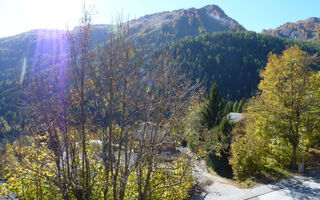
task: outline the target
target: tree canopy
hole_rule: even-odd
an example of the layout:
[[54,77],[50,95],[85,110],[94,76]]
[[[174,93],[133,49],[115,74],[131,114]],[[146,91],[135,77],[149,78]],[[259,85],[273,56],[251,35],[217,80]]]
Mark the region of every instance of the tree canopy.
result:
[[301,140],[302,129],[307,129],[311,132],[315,131],[317,128],[319,106],[315,88],[318,83],[315,77],[316,73],[312,66],[318,58],[309,55],[297,46],[292,46],[284,50],[282,55],[270,54],[266,68],[260,74],[262,80],[259,85],[260,93],[251,99],[245,113],[245,120],[243,125],[237,129],[240,134],[236,133],[234,141],[232,145],[232,155],[231,162],[236,176],[241,179],[244,177],[253,176],[265,170],[273,170],[277,167],[285,168],[289,166],[291,160],[291,168],[296,168],[297,160],[297,152],[298,148],[306,148],[300,146]]
[[256,94],[259,81],[260,81],[259,72],[264,69],[268,60],[268,54],[271,52],[279,55],[288,46],[295,44],[310,54],[314,54],[320,50],[320,45],[316,43],[300,42],[262,34],[258,34],[253,32],[225,32],[221,33],[217,33],[202,35],[195,37],[187,37],[174,43],[169,47],[172,54],[181,65],[181,70],[187,74],[196,82],[204,82],[207,92],[215,81],[219,86],[221,96],[228,100],[240,100],[243,98],[249,98]]

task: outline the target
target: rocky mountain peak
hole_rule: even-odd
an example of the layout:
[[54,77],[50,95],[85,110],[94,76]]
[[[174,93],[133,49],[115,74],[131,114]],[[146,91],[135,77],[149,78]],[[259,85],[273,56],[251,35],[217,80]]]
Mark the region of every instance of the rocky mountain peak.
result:
[[218,16],[222,16],[225,17],[226,15],[222,9],[218,6],[216,5],[208,5],[204,7],[199,10],[205,10],[210,13],[212,13]]
[[294,23],[290,22],[284,24],[274,29],[263,30],[262,33],[287,38],[301,40],[309,41],[312,40],[320,40],[320,18],[315,17],[311,17],[309,18],[304,20],[300,20]]
[[[237,21],[227,16],[221,8],[215,5],[208,5],[199,9],[196,8],[182,9],[171,11],[166,11],[143,16],[137,19],[132,20],[129,22],[131,25],[132,34],[138,36],[143,35],[147,35],[156,38],[168,38],[168,35],[173,40],[182,38],[186,36],[196,36],[200,34],[210,33],[224,31],[241,31],[246,30]],[[99,32],[104,31],[105,32],[110,26],[95,25],[93,32],[98,35],[103,35]]]

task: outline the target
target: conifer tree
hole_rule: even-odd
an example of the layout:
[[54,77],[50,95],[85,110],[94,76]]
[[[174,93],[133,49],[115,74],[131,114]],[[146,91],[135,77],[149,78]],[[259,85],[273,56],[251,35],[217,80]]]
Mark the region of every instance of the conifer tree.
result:
[[223,117],[224,109],[224,103],[219,93],[218,85],[215,82],[210,89],[209,94],[207,98],[207,103],[204,107],[202,114],[204,123],[208,129],[214,128],[214,127],[218,125]]

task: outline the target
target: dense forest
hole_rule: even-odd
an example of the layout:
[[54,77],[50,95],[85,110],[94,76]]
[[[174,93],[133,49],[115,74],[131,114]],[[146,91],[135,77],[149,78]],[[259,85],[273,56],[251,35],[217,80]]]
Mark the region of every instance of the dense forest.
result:
[[314,54],[320,50],[320,43],[311,43],[285,39],[262,34],[258,34],[253,32],[224,32],[205,35],[201,35],[196,37],[187,37],[177,42],[173,43],[170,47],[170,51],[181,65],[181,70],[189,75],[195,81],[204,82],[207,89],[216,81],[221,91],[223,97],[230,100],[239,100],[253,96],[258,91],[257,86],[260,80],[259,73],[266,65],[269,52],[279,54],[290,45],[297,44],[301,48],[310,54]]

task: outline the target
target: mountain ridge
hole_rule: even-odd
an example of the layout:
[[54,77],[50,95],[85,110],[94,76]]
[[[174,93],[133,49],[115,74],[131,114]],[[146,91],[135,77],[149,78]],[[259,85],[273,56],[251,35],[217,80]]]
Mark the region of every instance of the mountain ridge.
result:
[[296,22],[288,22],[274,29],[262,30],[262,33],[281,37],[300,40],[309,41],[315,40],[320,41],[320,18],[316,17],[310,17],[304,20],[299,20]]
[[[235,20],[226,15],[224,11],[220,7],[216,5],[208,5],[198,9],[193,7],[186,9],[179,9],[171,11],[166,11],[149,14],[140,17],[136,19],[128,20],[133,29],[143,29],[143,31],[148,30],[151,28],[155,28],[156,31],[159,31],[159,28],[163,28],[163,24],[167,24],[168,22],[176,19],[184,15],[200,12],[202,15],[205,10],[210,17],[214,20],[222,22],[222,24],[226,26],[229,24],[231,24],[234,31],[237,29],[241,31],[246,29]],[[0,40],[5,39],[16,37],[22,34],[31,34],[37,32],[58,32],[62,33],[68,31],[61,29],[31,29],[31,30],[19,33],[9,36],[1,37]],[[101,29],[104,31],[109,29],[115,25],[113,24],[92,24],[93,29]],[[80,27],[76,26],[70,31],[74,31]]]
[[[202,34],[225,31],[230,31],[234,32],[239,31],[243,31],[246,29],[235,20],[227,16],[221,8],[215,5],[209,5],[198,9],[194,8],[167,11],[146,15],[137,19],[132,20],[128,22],[131,28],[131,36],[137,36],[139,41],[143,44],[148,43],[148,50],[163,47],[168,43],[188,36],[196,36]],[[64,30],[34,29],[33,30],[12,36],[0,38],[0,70],[22,64],[21,61],[17,61],[23,57],[33,58],[36,50],[40,44],[46,44],[52,47],[55,41],[59,40],[66,31]],[[92,24],[92,38],[93,42],[99,43],[107,40],[110,34],[114,33],[114,25],[108,24]],[[10,64],[6,64],[6,60],[13,58],[11,57],[15,57],[16,62],[11,59]],[[75,33],[80,27],[75,27],[71,32]]]

